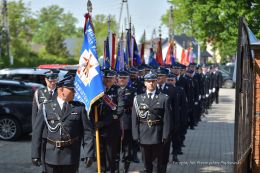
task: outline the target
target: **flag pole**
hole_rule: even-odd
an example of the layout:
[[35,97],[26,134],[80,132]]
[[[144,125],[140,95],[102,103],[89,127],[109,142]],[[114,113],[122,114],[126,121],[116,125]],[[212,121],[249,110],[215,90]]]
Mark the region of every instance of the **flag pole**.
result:
[[[99,137],[99,131],[97,127],[95,131],[96,135],[96,150],[97,164],[98,173],[101,173],[101,169],[100,154],[100,149],[99,145],[100,147],[99,142],[100,144]],[[95,106],[95,123],[99,122],[98,121],[98,115],[97,106]]]
[[[101,168],[100,153],[100,146],[99,135],[99,131],[97,127],[95,131],[96,137],[96,149],[97,165],[98,173],[101,173]],[[88,0],[87,3],[87,10],[90,16],[91,16],[92,10],[92,4],[90,0]],[[95,123],[99,122],[98,121],[98,115],[97,106],[95,106],[94,109]]]

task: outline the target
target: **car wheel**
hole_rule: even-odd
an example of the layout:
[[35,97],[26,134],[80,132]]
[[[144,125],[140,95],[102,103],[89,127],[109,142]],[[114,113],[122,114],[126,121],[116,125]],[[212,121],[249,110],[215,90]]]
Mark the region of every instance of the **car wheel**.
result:
[[21,128],[20,124],[17,119],[14,118],[10,116],[2,116],[4,117],[0,117],[0,139],[7,140],[16,140],[21,134]]
[[233,89],[234,84],[232,80],[226,80],[224,83],[224,87],[227,88],[231,89],[232,87]]

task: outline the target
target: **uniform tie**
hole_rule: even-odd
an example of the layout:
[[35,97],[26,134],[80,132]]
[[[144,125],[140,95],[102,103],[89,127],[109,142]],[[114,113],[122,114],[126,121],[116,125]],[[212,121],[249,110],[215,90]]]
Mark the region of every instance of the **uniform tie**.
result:
[[49,92],[50,97],[51,96],[53,95],[53,91],[51,89]]
[[65,114],[67,105],[67,104],[66,100],[63,104],[62,111],[62,115]]
[[148,93],[148,104],[150,104],[152,100],[152,93]]
[[162,85],[159,85],[157,90],[160,92],[162,92]]

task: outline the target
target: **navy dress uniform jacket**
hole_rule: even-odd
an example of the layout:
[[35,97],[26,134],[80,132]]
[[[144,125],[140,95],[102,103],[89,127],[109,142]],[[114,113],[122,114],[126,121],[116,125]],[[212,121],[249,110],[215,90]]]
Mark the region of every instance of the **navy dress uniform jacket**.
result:
[[32,106],[32,128],[34,123],[34,122],[36,118],[39,108],[40,104],[47,100],[55,99],[57,96],[57,91],[55,88],[53,95],[51,96],[46,86],[45,88],[41,88],[36,90],[34,94]]
[[[42,134],[45,127],[47,130],[47,139],[54,141],[66,141],[70,139],[76,139],[71,145],[65,146],[60,148],[48,142],[47,142],[45,154],[45,163],[53,165],[71,165],[78,164],[80,159],[80,149],[82,144],[84,151],[83,157],[94,157],[94,140],[88,119],[87,118],[85,108],[83,103],[77,102],[71,102],[66,106],[66,110],[63,114],[58,103],[56,99],[53,101],[49,101],[46,103],[41,104],[40,109],[36,118],[34,125],[34,130],[32,136],[32,158],[41,158],[41,150]],[[47,127],[43,113],[43,106],[45,106],[46,117],[49,124],[53,129],[58,123],[61,123],[61,128],[54,132],[51,132]]]
[[131,114],[132,116],[131,110],[132,112],[133,101],[136,91],[135,89],[127,86],[127,87],[123,88],[125,89],[119,88],[118,91],[118,102],[117,113],[120,118],[121,116],[122,124],[122,129],[126,129],[124,130],[130,129],[132,128],[131,121],[132,121]]
[[[151,102],[149,103],[148,97],[146,93],[139,95],[138,94],[135,98],[137,102],[138,107],[142,109],[139,104],[147,104],[149,109],[145,110],[139,110],[144,112],[149,111],[151,115],[146,117],[147,118],[142,118],[137,114],[136,110],[136,106],[134,104],[132,111],[132,130],[133,140],[139,140],[140,144],[158,144],[162,143],[162,140],[165,139],[167,140],[170,136],[172,122],[170,112],[170,102],[169,98],[166,94],[160,93],[156,91],[155,95]],[[144,122],[149,120],[160,120],[160,123],[159,123],[149,126],[148,123],[144,123]]]

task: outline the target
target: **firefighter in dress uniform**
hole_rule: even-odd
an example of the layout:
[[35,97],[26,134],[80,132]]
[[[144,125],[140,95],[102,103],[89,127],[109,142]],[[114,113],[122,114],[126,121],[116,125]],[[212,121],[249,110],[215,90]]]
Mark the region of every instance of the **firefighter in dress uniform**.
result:
[[121,121],[122,135],[121,139],[122,153],[122,160],[124,163],[124,172],[128,172],[129,167],[130,163],[133,159],[133,147],[132,132],[131,127],[132,129],[131,120],[131,114],[133,103],[133,99],[136,94],[136,90],[135,89],[128,86],[127,86],[129,79],[129,73],[125,71],[120,71],[118,74],[118,87],[119,85],[118,94],[118,105],[117,112],[119,117],[121,117]]
[[[120,118],[117,114],[118,94],[117,96],[118,90],[118,86],[114,85],[116,76],[116,72],[112,70],[106,69],[103,72],[103,81],[105,92],[103,97],[98,100],[93,104],[91,109],[90,116],[92,124],[95,124],[95,127],[99,129],[100,137],[101,172],[105,172],[109,171],[112,173],[119,172],[119,158],[118,154],[120,154],[121,130]],[[98,121],[96,124],[94,121],[94,107],[97,106],[98,112]]]
[[94,158],[94,140],[90,123],[88,120],[84,103],[73,101],[74,95],[74,79],[71,75],[61,80],[57,85],[58,89],[57,90],[58,95],[56,99],[46,101],[40,105],[40,108],[34,123],[34,130],[32,136],[32,163],[38,167],[41,163],[41,151],[42,133],[46,127],[46,132],[47,142],[45,150],[45,167],[47,173],[75,173],[78,171],[80,156],[81,146],[83,146],[85,164],[89,164],[89,158]]
[[132,131],[133,139],[139,142],[143,156],[145,169],[144,172],[149,173],[153,173],[153,161],[155,164],[156,172],[161,173],[162,158],[163,156],[162,152],[163,146],[169,139],[171,128],[172,123],[170,112],[170,101],[168,96],[156,90],[157,82],[157,77],[154,73],[149,73],[144,76],[145,83],[146,88],[146,92],[142,94],[138,95],[134,98],[134,104],[132,112]]
[[[45,101],[54,99],[57,97],[57,93],[56,86],[58,79],[58,72],[60,71],[54,70],[50,70],[46,72],[45,73],[45,79],[46,87],[37,89],[34,94],[32,106],[32,128],[38,112],[38,111],[40,107],[40,104],[44,102]],[[41,156],[42,168],[43,168],[42,172],[45,173],[46,171],[44,165],[44,155],[45,157],[44,149],[46,145],[46,133],[43,133],[42,140],[42,152]],[[44,131],[46,132],[46,128]],[[34,130],[33,128],[32,131]]]

